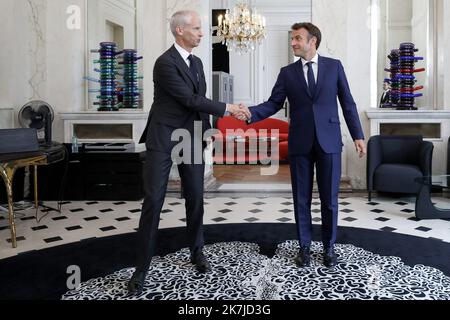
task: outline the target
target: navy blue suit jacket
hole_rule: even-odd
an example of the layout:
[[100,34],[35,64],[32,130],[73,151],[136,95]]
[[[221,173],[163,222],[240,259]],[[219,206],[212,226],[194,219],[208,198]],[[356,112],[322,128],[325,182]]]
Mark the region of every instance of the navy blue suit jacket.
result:
[[289,152],[289,156],[304,155],[311,151],[314,141],[314,133],[323,150],[327,153],[342,153],[342,140],[337,99],[338,98],[342,108],[344,118],[353,140],[364,139],[360,121],[355,102],[351,94],[347,79],[342,65],[339,60],[319,56],[316,92],[314,98],[310,95],[303,71],[301,60],[281,69],[279,76],[268,101],[250,108],[252,115],[251,122],[258,122],[278,112],[283,106],[287,97],[290,105]]

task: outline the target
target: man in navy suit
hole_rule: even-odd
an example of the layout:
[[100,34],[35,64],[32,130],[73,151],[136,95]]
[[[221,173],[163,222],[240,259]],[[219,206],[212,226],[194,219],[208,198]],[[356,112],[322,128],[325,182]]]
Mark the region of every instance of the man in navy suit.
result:
[[[145,130],[140,141],[146,143],[147,150],[144,171],[144,182],[145,196],[137,236],[137,254],[136,269],[128,284],[128,290],[130,294],[140,293],[143,289],[146,275],[155,251],[158,226],[166,192],[169,175],[173,163],[172,152],[179,142],[171,139],[176,130],[180,129],[188,133],[192,140],[191,150],[183,150],[183,158],[188,160],[177,164],[186,203],[187,232],[191,254],[190,260],[199,272],[204,273],[209,271],[211,267],[202,250],[204,244],[203,225],[204,206],[203,201],[204,173],[205,167],[202,147],[198,155],[195,147],[197,141],[202,141],[203,133],[210,128],[209,115],[222,116],[226,113],[234,114],[239,111],[248,117],[248,110],[242,111],[240,106],[211,101],[205,97],[206,91],[205,76],[201,60],[192,54],[192,50],[199,45],[203,35],[199,13],[192,11],[178,11],[172,17],[170,23],[171,30],[175,38],[175,44],[158,58],[154,67],[154,99]],[[201,137],[196,136],[199,132]]]
[[355,102],[351,94],[343,67],[339,60],[318,56],[317,51],[321,41],[321,31],[312,23],[297,23],[292,26],[292,47],[296,56],[302,58],[297,62],[282,68],[269,100],[257,106],[249,108],[252,115],[250,121],[258,122],[278,112],[283,106],[287,97],[290,105],[289,153],[296,222],[300,246],[299,253],[295,260],[301,268],[310,265],[310,249],[312,234],[311,208],[314,170],[315,164],[317,181],[321,200],[322,234],[324,264],[328,267],[336,266],[337,258],[333,248],[336,240],[338,212],[338,197],[341,173],[342,140],[337,100],[339,99],[345,121],[361,158],[367,153],[362,129]]

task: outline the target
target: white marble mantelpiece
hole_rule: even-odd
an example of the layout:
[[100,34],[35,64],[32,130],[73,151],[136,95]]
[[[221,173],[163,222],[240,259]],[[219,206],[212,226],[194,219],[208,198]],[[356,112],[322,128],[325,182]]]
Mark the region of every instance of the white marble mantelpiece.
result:
[[439,119],[450,119],[450,110],[375,110],[371,111],[366,111],[366,114],[369,120],[376,119],[412,119],[416,120]]
[[427,139],[430,140],[441,141],[445,138],[447,125],[450,118],[450,110],[383,110],[379,109],[375,110],[366,111],[366,115],[370,122],[370,130],[371,136],[380,134],[380,128],[381,124],[391,123],[406,124],[410,123],[427,124],[435,124],[439,125],[440,131],[440,135],[434,139]]
[[[64,125],[64,143],[70,143],[73,135],[74,124],[132,124],[133,128],[133,139],[129,141],[117,139],[107,140],[109,142],[133,142],[137,145],[144,130],[148,119],[148,112],[140,111],[125,111],[109,112],[87,111],[82,112],[77,112],[59,113]],[[213,174],[213,167],[210,163],[205,166],[205,186],[215,181]],[[179,181],[180,179],[176,164],[173,164],[169,179],[172,181]],[[106,140],[97,140],[95,141],[78,139],[78,143],[103,142]]]
[[144,118],[147,120],[148,112],[140,111],[124,111],[110,112],[88,111],[81,112],[67,112],[59,113],[62,120],[140,120]]
[[[59,113],[60,116],[63,122],[64,130],[64,143],[70,143],[73,135],[74,125],[79,124],[106,124],[115,125],[130,124],[132,127],[132,137],[127,141],[122,140],[124,139],[108,139],[108,141],[118,142],[133,142],[138,143],[142,133],[144,131],[148,116],[148,112],[140,111],[128,111],[108,112],[87,111],[83,112],[77,112]],[[103,140],[94,141],[88,140],[90,141],[79,141],[82,142],[102,142]]]

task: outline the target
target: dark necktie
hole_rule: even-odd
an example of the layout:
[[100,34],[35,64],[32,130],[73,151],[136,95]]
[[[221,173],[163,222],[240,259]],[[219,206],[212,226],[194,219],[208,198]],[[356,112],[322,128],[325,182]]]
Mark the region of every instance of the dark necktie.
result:
[[309,62],[306,64],[308,67],[307,75],[308,81],[308,85],[311,96],[314,97],[316,89],[316,84],[313,70],[312,66],[313,62]]
[[196,81],[196,83],[197,85],[199,81],[199,77],[197,68],[192,54],[188,56],[188,58],[190,62],[190,66],[189,68],[194,80]]

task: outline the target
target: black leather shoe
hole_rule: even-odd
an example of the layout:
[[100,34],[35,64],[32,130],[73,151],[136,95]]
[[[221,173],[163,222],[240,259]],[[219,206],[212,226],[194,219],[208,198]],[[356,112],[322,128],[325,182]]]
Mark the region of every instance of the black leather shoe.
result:
[[323,261],[325,266],[329,268],[333,268],[337,263],[337,256],[333,248],[328,248],[324,250],[323,257]]
[[310,264],[311,259],[310,256],[310,247],[303,246],[302,248],[301,246],[298,254],[296,258],[294,259],[298,267],[302,268],[304,267],[308,267]]
[[211,266],[209,262],[204,255],[202,251],[198,252],[194,255],[191,255],[191,261],[194,265],[195,264],[197,271],[199,271],[201,273],[205,273],[211,271]]
[[132,276],[129,282],[127,287],[128,291],[128,293],[132,295],[139,294],[143,291],[144,284],[146,276],[146,272],[142,271],[136,270]]

